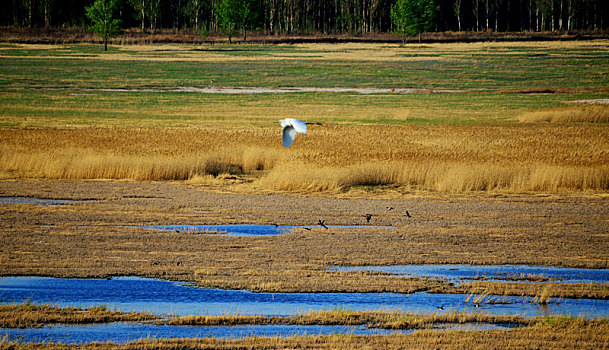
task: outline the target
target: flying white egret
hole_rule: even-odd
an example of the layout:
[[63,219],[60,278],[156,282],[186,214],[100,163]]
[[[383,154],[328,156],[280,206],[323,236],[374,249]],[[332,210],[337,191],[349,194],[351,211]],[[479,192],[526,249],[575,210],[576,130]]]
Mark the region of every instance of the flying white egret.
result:
[[287,118],[279,121],[282,127],[282,139],[284,147],[289,147],[295,139],[297,133],[301,133],[305,134],[307,129],[306,124],[312,124],[321,125],[321,123],[317,123],[305,122],[297,119],[291,118]]

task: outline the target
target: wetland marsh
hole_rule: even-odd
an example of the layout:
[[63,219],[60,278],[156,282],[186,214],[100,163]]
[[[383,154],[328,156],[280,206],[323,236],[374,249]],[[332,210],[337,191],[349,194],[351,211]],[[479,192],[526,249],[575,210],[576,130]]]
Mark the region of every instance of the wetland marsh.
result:
[[[601,41],[403,45],[357,44],[315,45],[119,46],[106,53],[91,45],[0,45],[0,275],[0,287],[8,281],[56,281],[70,285],[62,290],[83,293],[65,301],[58,289],[45,286],[13,295],[0,291],[3,309],[13,302],[58,303],[41,317],[29,315],[29,306],[8,314],[7,319],[28,320],[30,329],[55,322],[68,333],[79,333],[83,322],[59,317],[74,307],[91,306],[98,315],[92,332],[107,333],[114,327],[125,329],[126,339],[88,338],[78,347],[167,348],[301,347],[306,348],[426,348],[430,346],[514,348],[518,346],[596,348],[607,346],[609,219],[609,106],[599,102],[609,98],[609,45]],[[220,323],[245,326],[232,333],[223,328],[196,333],[163,333],[164,327],[147,323],[166,313],[176,313],[175,325],[199,326]],[[279,120],[288,116],[324,124],[311,126],[289,149],[282,148]],[[149,284],[130,305],[119,301],[130,293],[124,285],[102,298],[105,285],[135,282]],[[78,345],[39,343],[47,337],[41,334],[30,343],[5,338],[0,345],[21,348],[70,348]],[[385,329],[418,329],[410,334],[359,334],[370,324]],[[521,324],[517,329],[451,329],[466,324]],[[139,314],[128,317],[108,314],[104,305]],[[254,229],[244,234],[207,234],[237,227]],[[281,330],[305,325],[315,327],[311,333]],[[324,325],[356,327],[335,332],[322,330]],[[162,338],[136,340],[146,329]],[[124,344],[84,344],[90,340],[113,340]],[[100,297],[84,292],[91,283]],[[180,290],[177,294],[153,284],[157,283]],[[504,274],[507,265],[518,265],[513,273]],[[263,324],[268,330],[247,328]]]

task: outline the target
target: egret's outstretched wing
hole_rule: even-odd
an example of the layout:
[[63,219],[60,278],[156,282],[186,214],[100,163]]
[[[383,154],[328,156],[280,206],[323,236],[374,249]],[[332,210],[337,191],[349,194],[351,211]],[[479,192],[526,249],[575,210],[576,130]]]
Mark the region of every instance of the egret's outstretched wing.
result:
[[297,119],[291,118],[289,118],[289,120],[292,126],[296,131],[296,132],[305,134],[307,130],[306,123],[306,122]]
[[282,131],[282,136],[283,146],[285,147],[289,147],[292,143],[294,140],[297,133],[297,131],[291,126],[285,126]]

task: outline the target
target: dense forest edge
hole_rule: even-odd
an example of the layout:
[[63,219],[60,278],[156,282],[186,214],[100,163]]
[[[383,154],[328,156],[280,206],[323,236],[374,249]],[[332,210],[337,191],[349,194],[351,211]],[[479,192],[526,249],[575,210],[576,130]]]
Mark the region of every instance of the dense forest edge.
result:
[[[544,32],[428,32],[423,34],[422,43],[480,42],[535,41],[556,41],[609,39],[609,30],[595,30],[593,31]],[[103,44],[103,39],[95,35],[85,27],[73,27],[21,28],[20,27],[0,27],[0,42],[9,43],[38,44]],[[224,44],[228,42],[228,36],[220,31],[203,36],[189,29],[172,29],[142,30],[138,28],[125,29],[120,35],[110,39],[109,43],[115,45],[181,44]],[[272,35],[263,31],[257,31],[249,34],[247,44],[286,44],[319,43],[400,43],[405,41],[399,36],[392,33],[369,33],[352,35],[348,34],[333,35],[321,33]],[[418,37],[413,36],[406,39],[405,43],[419,43]]]
[[[569,40],[607,38],[609,31],[609,1],[603,0],[314,0],[310,1],[298,0],[11,0],[4,5],[0,18],[0,41],[16,43],[100,43],[104,32],[110,44],[189,43],[219,43],[233,40],[252,43],[365,42],[446,42],[547,40]],[[115,26],[109,25],[94,30],[95,18],[88,11],[97,3],[111,20],[116,20]]]

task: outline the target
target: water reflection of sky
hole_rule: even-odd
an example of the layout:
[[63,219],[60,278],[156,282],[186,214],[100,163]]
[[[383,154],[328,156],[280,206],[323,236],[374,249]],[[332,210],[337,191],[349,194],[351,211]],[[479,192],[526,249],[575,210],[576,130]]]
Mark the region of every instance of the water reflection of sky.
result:
[[[205,337],[228,338],[239,338],[255,336],[274,337],[286,337],[300,335],[330,335],[335,334],[370,335],[407,334],[416,330],[393,330],[370,328],[364,325],[353,326],[343,325],[246,325],[224,326],[181,326],[118,322],[112,323],[72,325],[47,325],[43,327],[20,329],[0,328],[0,337],[8,336],[9,340],[25,342],[55,342],[80,344],[94,341],[124,343],[144,338],[162,339],[175,338],[201,338]],[[434,326],[432,330],[463,330],[467,331],[478,330],[508,330],[520,326],[515,324],[464,323],[466,324],[439,324]]]
[[[189,231],[206,233],[207,232],[216,234],[217,233],[230,236],[262,236],[277,235],[290,233],[293,228],[310,229],[323,229],[319,224],[298,226],[276,225],[248,224],[228,224],[226,225],[170,225],[144,226],[140,228],[151,230],[174,231]],[[329,228],[391,228],[388,226],[354,225],[325,225]]]
[[470,282],[479,280],[498,281],[533,282],[572,283],[609,283],[609,269],[587,269],[556,267],[521,265],[475,265],[450,264],[446,265],[405,265],[383,266],[342,266],[329,268],[333,271],[371,271],[391,273],[397,276],[428,277],[428,278],[445,279],[455,283]]
[[[396,310],[406,312],[427,313],[457,311],[478,312],[499,315],[519,315],[529,317],[540,315],[560,315],[565,314],[590,318],[597,317],[609,317],[609,301],[588,299],[561,299],[560,304],[555,303],[542,307],[534,303],[529,303],[527,298],[487,296],[509,304],[482,304],[476,308],[465,302],[469,295],[457,294],[435,294],[422,292],[410,294],[384,293],[256,293],[244,290],[228,290],[196,288],[182,283],[159,280],[130,277],[118,278],[110,280],[100,279],[63,279],[39,277],[1,277],[0,282],[0,300],[5,303],[30,301],[36,303],[48,303],[64,307],[69,306],[86,307],[105,304],[111,309],[119,309],[125,311],[140,311],[158,314],[194,315],[201,314],[217,315],[222,314],[293,315],[311,310],[328,310],[340,308],[351,310]],[[445,306],[443,311],[437,309],[441,305]]]
[[119,343],[124,343],[144,338],[201,338],[205,337],[228,338],[241,338],[251,336],[284,337],[299,335],[321,335],[342,334],[365,335],[381,335],[401,333],[406,333],[411,331],[395,331],[371,328],[364,326],[318,325],[247,325],[225,326],[180,326],[118,322],[114,323],[77,325],[52,325],[39,328],[16,329],[0,328],[0,338],[6,335],[12,340],[17,340],[23,342],[41,342],[82,343],[95,341],[104,342],[109,341]]

